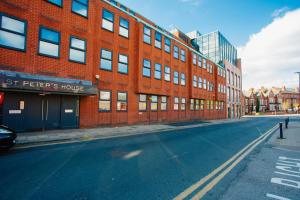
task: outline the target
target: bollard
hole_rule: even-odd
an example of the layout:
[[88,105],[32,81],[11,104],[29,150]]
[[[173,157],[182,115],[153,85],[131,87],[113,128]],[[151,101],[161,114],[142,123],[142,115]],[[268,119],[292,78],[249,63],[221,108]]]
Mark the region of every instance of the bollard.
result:
[[288,122],[289,120],[287,119],[289,118],[285,119],[285,128],[288,129]]
[[283,123],[281,122],[279,123],[280,133],[280,139],[284,139],[283,136],[283,132],[282,127]]

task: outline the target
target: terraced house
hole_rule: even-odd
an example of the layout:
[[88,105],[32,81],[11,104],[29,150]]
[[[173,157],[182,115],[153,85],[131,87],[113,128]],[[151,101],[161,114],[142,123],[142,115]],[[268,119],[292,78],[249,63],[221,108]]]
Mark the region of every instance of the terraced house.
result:
[[252,88],[247,91],[244,91],[245,111],[246,114],[251,114],[257,112],[298,112],[300,107],[300,94],[298,88],[287,88],[285,86],[281,87],[273,87],[269,89],[262,87],[260,89],[256,89]]
[[177,121],[197,119],[217,119],[226,118],[226,73],[224,67],[205,57],[190,42],[189,38],[183,34],[172,34],[137,13],[115,1],[99,0],[1,0],[0,5],[0,74],[1,78],[0,91],[0,119],[2,123],[20,132],[44,129],[75,128],[108,125]]

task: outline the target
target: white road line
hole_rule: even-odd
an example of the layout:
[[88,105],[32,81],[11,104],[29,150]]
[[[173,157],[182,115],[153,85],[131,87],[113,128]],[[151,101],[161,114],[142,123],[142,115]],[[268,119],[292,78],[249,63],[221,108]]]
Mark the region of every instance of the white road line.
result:
[[260,140],[265,136],[271,133],[277,129],[279,127],[276,125],[273,127],[265,133],[253,141],[232,157],[220,166],[214,170],[209,174],[191,186],[175,197],[174,200],[179,200],[184,199],[200,187],[210,179],[221,171],[228,165],[236,159],[244,152],[253,145]]
[[216,177],[208,184],[201,190],[195,195],[193,196],[192,200],[198,200],[200,199],[208,192],[218,183],[238,164],[249,154],[263,141],[272,133],[272,131],[268,131],[266,135],[265,133],[261,139],[259,140],[245,152],[239,157],[227,168],[220,174]]
[[267,193],[266,195],[267,197],[279,200],[291,200],[291,199],[279,196]]

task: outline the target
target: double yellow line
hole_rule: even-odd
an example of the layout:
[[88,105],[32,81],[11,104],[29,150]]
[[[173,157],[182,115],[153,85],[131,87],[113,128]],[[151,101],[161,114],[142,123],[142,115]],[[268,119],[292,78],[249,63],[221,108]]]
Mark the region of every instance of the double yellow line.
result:
[[[220,166],[214,170],[209,174],[188,188],[174,198],[174,200],[183,200],[194,192],[200,187],[216,175],[217,175],[213,180],[212,180],[192,197],[191,198],[192,200],[196,200],[200,199],[216,185],[219,181],[223,179],[226,174],[227,174],[241,161],[257,146],[263,141],[278,128],[278,124],[253,141],[236,154],[227,161]],[[220,173],[219,175],[216,174]]]

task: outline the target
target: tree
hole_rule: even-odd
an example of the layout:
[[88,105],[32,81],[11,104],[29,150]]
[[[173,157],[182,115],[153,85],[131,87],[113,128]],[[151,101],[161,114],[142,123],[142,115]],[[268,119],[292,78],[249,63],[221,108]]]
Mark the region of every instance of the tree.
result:
[[256,112],[258,113],[259,112],[260,104],[259,98],[256,98]]

